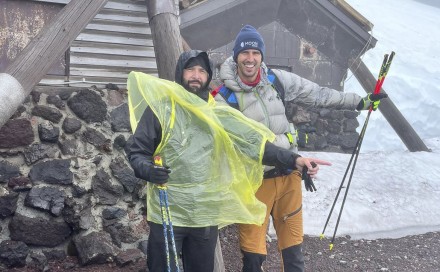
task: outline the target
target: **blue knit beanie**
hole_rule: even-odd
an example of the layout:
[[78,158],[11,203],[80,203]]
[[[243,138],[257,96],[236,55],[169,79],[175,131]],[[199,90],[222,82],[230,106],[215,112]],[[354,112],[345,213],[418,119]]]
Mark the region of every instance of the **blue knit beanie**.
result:
[[262,37],[255,28],[249,25],[245,25],[240,31],[237,36],[235,40],[235,44],[233,50],[233,58],[236,63],[238,54],[244,50],[251,49],[255,49],[260,51],[263,59],[265,52],[265,47],[264,42]]

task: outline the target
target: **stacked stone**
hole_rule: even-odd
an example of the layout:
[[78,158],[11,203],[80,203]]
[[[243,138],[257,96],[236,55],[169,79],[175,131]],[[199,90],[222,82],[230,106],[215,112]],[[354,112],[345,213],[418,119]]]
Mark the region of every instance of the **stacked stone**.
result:
[[309,151],[321,151],[343,153],[352,153],[358,139],[359,135],[356,130],[359,125],[357,118],[359,114],[357,111],[329,109],[315,108],[311,107],[306,109],[300,106],[295,105],[291,103],[287,103],[286,108],[286,112],[288,117],[295,125],[298,130],[308,132],[308,143],[304,146],[300,146],[298,150]]
[[120,267],[145,257],[145,241],[147,233],[143,190],[143,182],[137,179],[128,164],[124,148],[131,135],[126,94],[126,90],[119,90],[115,85],[110,85],[105,90],[94,88],[39,88],[33,91],[26,101],[0,130],[0,269],[24,266],[31,263],[42,270],[46,269],[48,260],[64,258],[68,255],[77,255],[82,265],[109,262],[116,262]]

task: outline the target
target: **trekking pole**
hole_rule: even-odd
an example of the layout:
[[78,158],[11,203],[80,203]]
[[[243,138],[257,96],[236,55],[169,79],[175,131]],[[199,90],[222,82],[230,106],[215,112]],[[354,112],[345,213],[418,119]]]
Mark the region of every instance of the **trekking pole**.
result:
[[[324,234],[332,214],[334,209],[340,193],[344,185],[348,172],[349,171],[354,158],[356,154],[357,154],[366,129],[369,117],[369,113],[366,120],[364,124],[360,134],[358,138],[351,156],[347,167],[339,187],[331,208],[323,229],[320,236],[321,241],[324,237]],[[388,55],[385,55],[379,74],[378,80],[377,80],[375,88],[375,93],[378,88],[379,83],[380,84],[384,82],[381,79],[381,75],[384,73],[387,61]]]
[[361,133],[356,143],[347,167],[341,182],[334,200],[331,209],[327,218],[323,229],[320,236],[321,241],[324,237],[324,234],[334,209],[340,193],[342,189],[349,170],[352,163],[354,157],[357,152],[358,147],[360,142],[362,138],[361,135],[363,134],[365,127],[365,122],[364,125],[361,131]]
[[166,216],[164,200],[163,193],[166,190],[162,189],[164,187],[163,186],[158,186],[159,190],[159,198],[161,211],[162,219],[163,230],[165,243],[165,250],[167,262],[167,271],[170,272],[171,272],[170,260],[168,242],[167,228],[166,221]]
[[[346,189],[337,220],[333,236],[330,245],[330,250],[332,250],[334,243],[335,238],[345,203],[351,183],[357,161],[362,143],[364,137],[371,113],[373,110],[373,104],[371,104],[364,124],[356,144],[351,157],[345,173],[330,211],[328,216],[323,230],[320,236],[321,239],[323,239],[325,230],[327,226],[340,193],[344,183],[354,157],[354,162],[347,185]],[[393,58],[395,54],[393,51],[390,55],[386,54],[383,61],[376,84],[373,94],[379,94],[383,83],[389,69]]]
[[[168,199],[167,188],[165,185],[158,185],[159,193],[159,199],[161,211],[163,228],[165,243],[165,247],[167,263],[167,272],[171,272],[170,256],[168,242],[168,238],[167,231],[168,233],[167,222],[168,221],[169,230],[172,245],[172,249],[174,254],[174,259],[177,271],[178,272],[180,271],[179,267],[176,247],[173,228],[172,223],[171,216]],[[156,165],[163,166],[161,156],[155,156],[154,161]]]

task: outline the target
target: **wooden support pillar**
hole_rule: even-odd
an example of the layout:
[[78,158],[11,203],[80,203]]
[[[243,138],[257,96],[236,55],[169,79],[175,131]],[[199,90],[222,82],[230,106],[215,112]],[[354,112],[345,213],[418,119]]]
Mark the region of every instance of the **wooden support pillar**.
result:
[[175,68],[180,54],[183,52],[179,26],[178,21],[178,12],[174,3],[174,0],[146,0],[149,23],[153,39],[154,48],[159,77],[165,79],[174,81]]
[[225,272],[225,268],[223,259],[221,246],[220,241],[218,236],[217,239],[216,247],[215,251],[214,268],[213,272]]
[[[421,151],[430,151],[412,127],[403,116],[395,105],[390,98],[382,99],[379,109],[388,122],[396,132],[408,149],[408,150],[412,152]],[[356,69],[351,70],[364,89],[368,93],[373,92],[376,84],[377,79],[373,75],[362,61],[363,60],[357,59],[350,67],[356,67]],[[386,93],[382,88],[380,92]]]
[[[47,73],[55,61],[57,61],[65,52],[73,41],[106,3],[108,0],[75,0],[68,3],[50,23],[48,26],[43,28],[40,32],[26,47],[20,54],[6,69],[4,74],[7,74],[8,86],[13,86],[11,90],[9,87],[3,88],[3,82],[0,82],[0,97],[5,98],[0,100],[0,128],[10,118],[15,111],[23,102],[32,89]],[[21,92],[15,99],[5,99],[11,96],[7,92]]]

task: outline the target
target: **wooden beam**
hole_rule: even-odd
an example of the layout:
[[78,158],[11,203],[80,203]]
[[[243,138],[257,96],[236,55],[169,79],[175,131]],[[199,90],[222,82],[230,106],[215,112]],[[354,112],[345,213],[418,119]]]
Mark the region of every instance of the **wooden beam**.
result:
[[[410,152],[422,151],[430,151],[412,127],[398,109],[392,101],[390,97],[381,101],[379,109],[388,122],[392,127],[406,146]],[[349,67],[356,67],[356,69],[351,69],[351,70],[362,86],[367,93],[373,92],[377,81],[373,75],[367,67],[362,60],[358,59]],[[385,90],[381,89],[381,92],[386,93]]]
[[179,57],[183,51],[179,25],[178,22],[178,11],[176,10],[176,6],[172,0],[146,0],[149,22],[153,40],[155,54],[159,77],[165,79],[174,81],[175,68]]
[[[75,0],[66,5],[51,22],[47,27],[43,28],[37,36],[33,39],[13,62],[6,68],[5,73],[13,77],[9,78],[14,82],[15,89],[7,90],[10,92],[22,92],[21,96],[13,101],[0,100],[0,128],[10,117],[14,112],[23,102],[22,97],[26,97],[37,83],[44,77],[55,61],[57,61],[65,52],[73,41],[106,3],[108,0]],[[0,97],[3,89],[0,81]],[[4,105],[11,102],[14,105]],[[21,88],[17,87],[21,84]]]
[[49,26],[42,29],[40,33],[33,39],[16,59],[7,68],[5,72],[15,77],[22,85],[24,90],[30,92],[33,86],[37,84],[44,76],[53,64],[69,47],[72,42],[95,16],[108,0],[78,0],[71,1],[61,10],[57,16]]
[[180,0],[179,3],[179,4],[180,9],[185,9],[189,7],[190,5],[190,0]]
[[351,6],[344,0],[335,0],[337,6],[341,7],[344,11],[350,15],[359,22],[363,25],[366,30],[367,31],[371,31],[374,25],[366,18]]
[[186,52],[191,50],[191,48],[184,38],[182,37],[181,36],[182,41],[182,45],[183,51],[184,51]]

